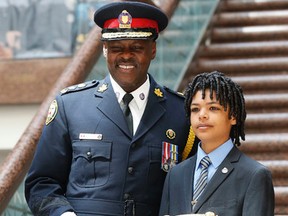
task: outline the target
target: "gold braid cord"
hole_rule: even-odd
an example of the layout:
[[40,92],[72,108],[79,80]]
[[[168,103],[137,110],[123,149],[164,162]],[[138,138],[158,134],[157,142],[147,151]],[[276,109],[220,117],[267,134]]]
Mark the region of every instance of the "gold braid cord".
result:
[[186,159],[187,159],[188,156],[191,151],[195,140],[195,136],[194,132],[192,128],[192,126],[190,126],[189,134],[188,137],[187,142],[185,146],[184,150],[182,154],[182,161]]

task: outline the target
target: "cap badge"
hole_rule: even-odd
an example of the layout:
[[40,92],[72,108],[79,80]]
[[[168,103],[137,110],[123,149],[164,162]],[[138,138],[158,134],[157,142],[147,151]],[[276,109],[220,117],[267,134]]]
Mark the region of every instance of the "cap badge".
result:
[[103,84],[99,87],[97,91],[102,93],[108,89],[108,84],[105,83]]
[[132,18],[132,16],[127,12],[129,11],[123,10],[121,14],[118,16],[119,28],[131,28]]
[[155,88],[154,93],[159,97],[163,97],[163,92],[161,92],[161,91],[159,88]]
[[58,105],[56,100],[53,100],[49,108],[48,113],[45,124],[47,125],[53,121],[57,113],[58,109]]
[[175,138],[176,136],[175,130],[174,132],[172,129],[168,129],[166,132],[166,134],[167,138],[171,139],[171,140]]

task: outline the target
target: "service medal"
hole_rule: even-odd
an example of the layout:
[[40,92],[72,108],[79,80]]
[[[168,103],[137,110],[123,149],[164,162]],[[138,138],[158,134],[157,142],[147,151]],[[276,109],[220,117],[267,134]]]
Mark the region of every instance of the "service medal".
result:
[[168,172],[171,168],[177,164],[178,160],[178,147],[177,145],[166,142],[162,142],[162,157],[161,168],[166,172]]

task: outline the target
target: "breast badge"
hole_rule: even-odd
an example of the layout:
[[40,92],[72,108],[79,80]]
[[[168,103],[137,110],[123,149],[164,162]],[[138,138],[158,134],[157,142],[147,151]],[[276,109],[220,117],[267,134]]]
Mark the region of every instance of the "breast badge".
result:
[[172,139],[170,140],[175,139],[176,135],[175,131],[171,129],[168,129],[166,132],[166,134],[167,138]]

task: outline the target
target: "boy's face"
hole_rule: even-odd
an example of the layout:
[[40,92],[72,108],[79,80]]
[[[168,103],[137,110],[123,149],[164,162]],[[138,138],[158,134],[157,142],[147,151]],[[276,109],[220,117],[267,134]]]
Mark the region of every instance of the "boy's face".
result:
[[205,92],[205,97],[206,98],[202,99],[202,91],[198,91],[192,99],[191,106],[191,111],[190,120],[191,124],[196,136],[201,140],[202,148],[205,152],[205,149],[209,151],[208,153],[212,151],[216,148],[221,145],[229,139],[231,127],[236,124],[236,120],[233,116],[230,120],[228,117],[229,106],[225,112],[224,107],[220,105],[219,101],[217,101],[215,93],[213,93],[213,100],[210,99],[210,91],[208,88]]

